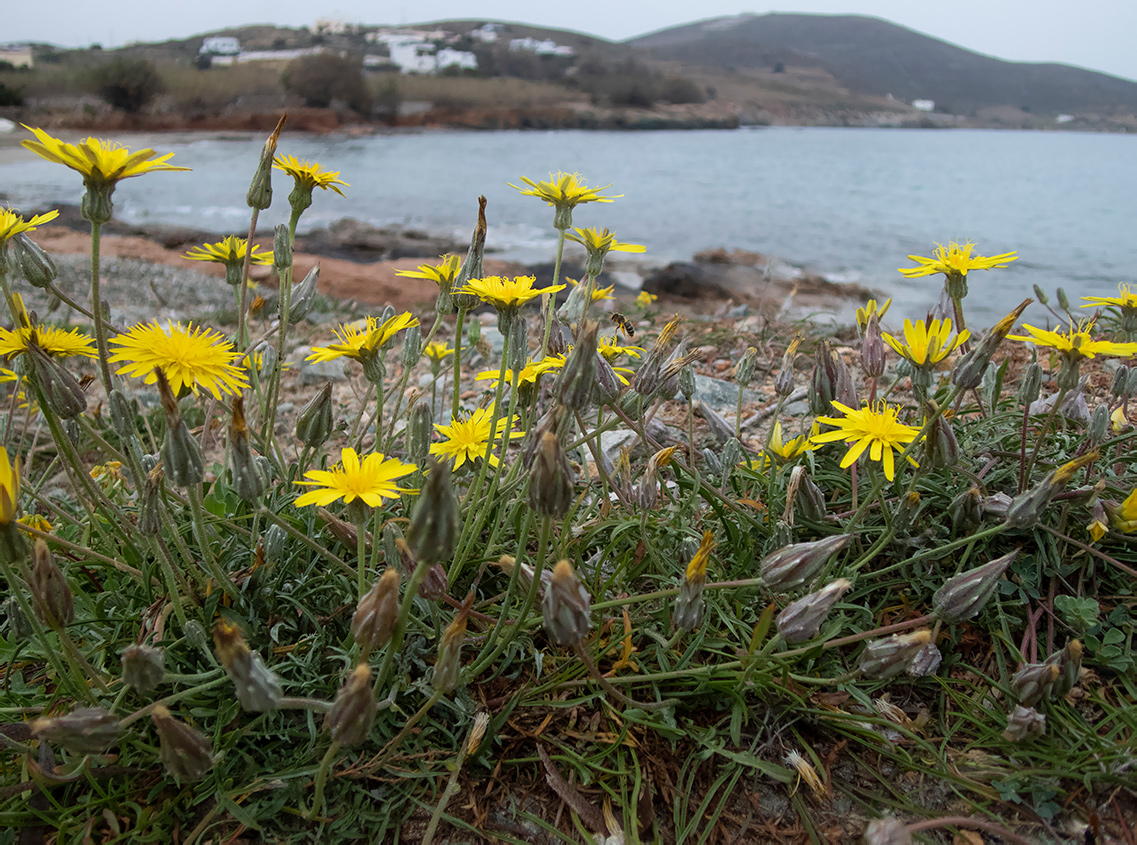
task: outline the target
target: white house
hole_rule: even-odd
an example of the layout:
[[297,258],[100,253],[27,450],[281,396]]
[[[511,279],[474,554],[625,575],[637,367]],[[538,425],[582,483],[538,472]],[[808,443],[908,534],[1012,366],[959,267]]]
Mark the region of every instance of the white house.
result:
[[935,107],[935,101],[928,99],[915,99],[911,104],[913,108],[919,111],[929,113],[934,111]]
[[497,41],[502,28],[502,24],[492,23],[487,23],[473,30],[468,34],[471,38],[484,43],[493,43]]
[[8,44],[4,45],[0,45],[0,62],[7,62],[11,64],[15,67],[26,67],[31,68],[33,65],[33,58],[31,45],[25,44]]
[[550,39],[542,40],[531,38],[518,38],[510,40],[509,48],[510,52],[520,52],[525,51],[543,55],[571,56],[576,53],[572,47],[559,45]]
[[444,48],[436,52],[436,69],[441,70],[449,67],[456,66],[462,69],[475,70],[478,66],[477,58],[473,52],[455,50],[450,48]]
[[225,36],[205,37],[199,50],[199,54],[211,54],[215,56],[237,56],[241,51],[239,40],[235,37]]

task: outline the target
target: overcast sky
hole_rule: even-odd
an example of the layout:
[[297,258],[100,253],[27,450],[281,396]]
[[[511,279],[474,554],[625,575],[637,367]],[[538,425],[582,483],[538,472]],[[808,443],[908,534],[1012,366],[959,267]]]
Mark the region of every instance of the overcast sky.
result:
[[982,53],[1017,61],[1056,61],[1137,79],[1137,0],[851,0],[780,0],[773,6],[749,0],[702,0],[696,3],[673,0],[576,0],[570,4],[528,0],[287,0],[199,0],[156,4],[150,0],[116,0],[113,4],[71,0],[46,4],[0,0],[0,41],[45,41],[68,46],[85,46],[93,42],[115,47],[132,40],[152,41],[186,37],[210,30],[250,23],[271,23],[290,26],[308,25],[321,16],[365,24],[403,24],[451,18],[478,18],[514,21],[574,30],[619,40],[694,20],[746,12],[763,13],[771,11],[858,14],[877,16]]

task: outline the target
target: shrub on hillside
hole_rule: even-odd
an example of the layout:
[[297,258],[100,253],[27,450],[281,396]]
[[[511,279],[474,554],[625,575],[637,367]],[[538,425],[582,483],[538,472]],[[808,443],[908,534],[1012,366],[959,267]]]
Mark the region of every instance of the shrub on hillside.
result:
[[333,100],[342,101],[356,112],[366,113],[370,110],[371,102],[363,77],[361,62],[347,58],[324,54],[300,57],[291,62],[282,74],[282,83],[287,91],[302,98],[306,106],[324,108],[330,106]]
[[666,78],[662,84],[659,95],[660,100],[674,104],[692,104],[703,103],[706,98],[701,87],[690,79],[680,77]]
[[139,111],[165,90],[164,81],[154,65],[145,59],[137,58],[115,58],[96,67],[92,73],[94,88],[101,97],[114,108],[130,113],[135,113]]
[[0,82],[0,107],[13,106],[18,107],[24,105],[24,98],[22,92],[18,89],[12,88]]

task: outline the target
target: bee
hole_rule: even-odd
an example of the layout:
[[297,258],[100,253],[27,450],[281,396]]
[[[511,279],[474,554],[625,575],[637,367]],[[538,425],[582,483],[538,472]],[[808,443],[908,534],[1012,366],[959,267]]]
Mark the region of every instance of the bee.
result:
[[635,336],[635,326],[621,313],[616,312],[611,315],[611,321],[618,330],[622,330],[630,338]]

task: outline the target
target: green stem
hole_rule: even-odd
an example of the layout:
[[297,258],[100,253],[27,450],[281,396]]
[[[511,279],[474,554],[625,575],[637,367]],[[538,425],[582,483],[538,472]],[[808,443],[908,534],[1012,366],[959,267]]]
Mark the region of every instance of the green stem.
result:
[[374,689],[377,695],[385,681],[394,657],[402,648],[407,622],[420,585],[431,567],[432,563],[426,560],[420,560],[407,583],[405,591],[401,602],[399,614],[393,635],[388,644],[374,684]]
[[324,793],[331,766],[341,746],[339,742],[333,740],[321,761],[315,781],[313,804],[309,812],[305,814],[309,820],[313,819],[323,811]]
[[368,766],[371,770],[381,769],[417,724],[443,696],[442,692],[436,690],[410,718],[400,731],[387,745],[375,763]]
[[[555,293],[550,293],[545,322],[541,351],[541,359],[545,358],[548,353],[548,345],[553,315],[556,303]],[[553,285],[558,285],[561,273],[563,251],[566,235],[566,229],[558,229],[558,241],[554,266]]]
[[103,314],[100,289],[101,285],[100,268],[101,223],[91,222],[91,297],[94,328],[99,356],[100,373],[106,394],[109,396],[113,388],[108,359],[107,332]]
[[460,406],[460,387],[462,343],[463,331],[463,325],[467,309],[459,308],[457,312],[455,337],[452,410],[452,421],[457,419]]
[[205,523],[202,496],[200,485],[195,484],[186,489],[191,508],[193,530],[201,551],[201,555],[213,579],[218,582],[218,587],[224,591],[231,599],[237,600],[240,596],[239,592],[229,576],[221,567],[213,551]]
[[236,352],[243,352],[247,345],[247,334],[248,282],[253,242],[259,215],[259,208],[253,207],[248,236],[246,243],[246,251],[243,261],[238,302],[238,327],[236,347]]

